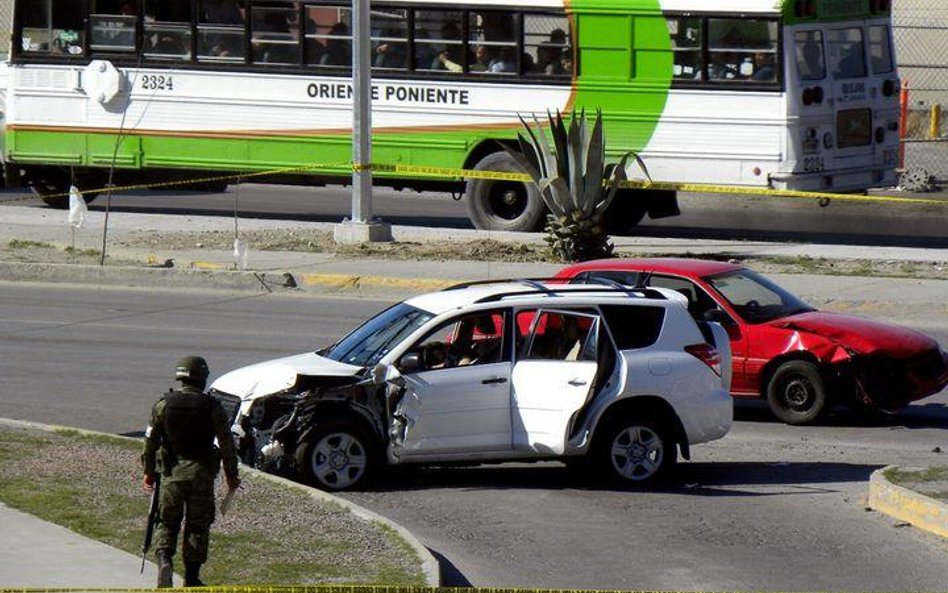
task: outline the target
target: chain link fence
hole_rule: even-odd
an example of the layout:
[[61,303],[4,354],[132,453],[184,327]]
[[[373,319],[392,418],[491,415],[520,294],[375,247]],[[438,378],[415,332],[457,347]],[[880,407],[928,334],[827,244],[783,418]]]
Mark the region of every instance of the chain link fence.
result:
[[0,59],[6,59],[10,50],[10,45],[11,41],[10,36],[12,31],[13,13],[13,0],[0,0]]
[[[948,181],[948,126],[941,122],[948,116],[948,2],[944,0],[893,0],[893,20],[895,48],[900,76],[904,85],[903,100],[907,101],[906,117],[904,123],[904,170],[899,184],[906,189],[917,190],[932,189],[937,183]],[[947,112],[942,116],[943,109]]]

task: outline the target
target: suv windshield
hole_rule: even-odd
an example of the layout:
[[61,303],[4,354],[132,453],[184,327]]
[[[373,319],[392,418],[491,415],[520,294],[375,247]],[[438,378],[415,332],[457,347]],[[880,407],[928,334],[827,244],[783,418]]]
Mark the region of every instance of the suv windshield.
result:
[[381,358],[413,332],[432,318],[432,314],[404,303],[400,303],[375,316],[321,354],[326,358],[353,365],[365,367],[376,364]]
[[745,269],[709,277],[704,280],[722,295],[741,317],[749,323],[763,323],[791,315],[814,310],[803,301],[762,276],[750,270]]

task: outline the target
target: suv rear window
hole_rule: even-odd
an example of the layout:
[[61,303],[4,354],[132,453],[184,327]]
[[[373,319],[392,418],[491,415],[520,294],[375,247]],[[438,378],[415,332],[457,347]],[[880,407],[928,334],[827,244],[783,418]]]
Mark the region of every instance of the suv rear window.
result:
[[621,305],[602,305],[600,308],[619,350],[627,350],[647,347],[655,343],[660,335],[665,315],[665,309],[661,307]]

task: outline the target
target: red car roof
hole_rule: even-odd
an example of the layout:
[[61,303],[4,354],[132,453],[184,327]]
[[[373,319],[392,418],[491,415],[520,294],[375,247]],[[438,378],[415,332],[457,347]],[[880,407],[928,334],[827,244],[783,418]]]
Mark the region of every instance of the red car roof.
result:
[[583,271],[596,270],[613,270],[646,271],[670,273],[675,273],[692,277],[701,277],[743,269],[742,265],[733,263],[709,260],[681,258],[638,258],[622,259],[613,258],[585,262],[568,266],[557,273],[556,277],[571,277]]

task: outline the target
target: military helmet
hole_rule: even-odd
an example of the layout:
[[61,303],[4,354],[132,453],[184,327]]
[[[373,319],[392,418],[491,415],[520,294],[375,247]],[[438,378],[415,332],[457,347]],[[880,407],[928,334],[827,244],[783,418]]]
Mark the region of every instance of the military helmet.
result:
[[194,383],[205,383],[209,375],[209,368],[204,358],[197,356],[187,356],[182,358],[177,362],[175,370],[175,379],[185,382]]

